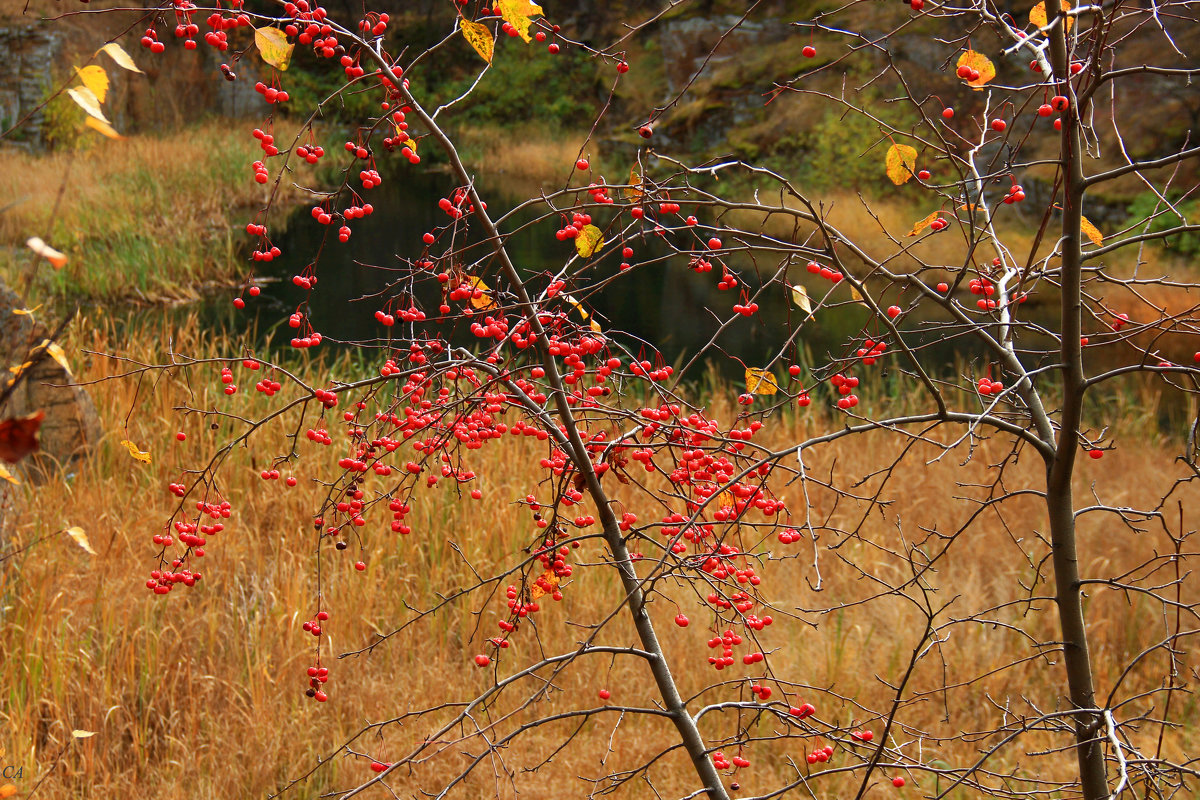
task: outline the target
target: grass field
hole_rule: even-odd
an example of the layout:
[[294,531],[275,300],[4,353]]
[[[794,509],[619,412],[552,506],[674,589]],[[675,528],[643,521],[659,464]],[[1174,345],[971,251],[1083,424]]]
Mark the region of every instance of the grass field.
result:
[[[310,521],[324,491],[311,480],[332,470],[337,448],[301,448],[297,488],[264,483],[257,474],[281,448],[281,426],[233,454],[224,468],[223,495],[236,509],[226,531],[209,544],[202,583],[155,598],[142,586],[157,552],[150,541],[175,507],[164,486],[186,467],[203,464],[231,427],[174,414],[180,402],[255,414],[268,402],[247,385],[231,401],[222,396],[215,366],[191,375],[101,382],[91,388],[108,433],[92,458],[65,469],[43,485],[13,487],[2,514],[6,557],[0,564],[0,641],[5,677],[0,695],[0,762],[24,768],[23,793],[45,775],[36,797],[259,797],[306,771],[367,722],[484,690],[492,675],[470,664],[503,609],[503,598],[473,594],[362,657],[331,659],[330,702],[318,706],[302,696],[315,641],[299,628],[315,609],[315,560]],[[833,727],[883,729],[869,709],[883,709],[918,640],[921,620],[911,599],[876,593],[875,579],[896,580],[904,565],[892,554],[925,537],[921,529],[953,530],[967,515],[1007,445],[984,441],[964,463],[963,455],[925,463],[935,452],[916,449],[884,494],[891,504],[869,513],[858,537],[835,534],[858,526],[868,507],[811,487],[810,505],[828,528],[820,547],[823,590],[812,591],[811,543],[769,547],[777,557],[758,566],[778,621],[762,637],[780,693],[818,705],[812,736],[777,739],[770,721],[715,714],[705,717],[705,733],[715,741],[745,725],[762,739],[746,751],[753,764],[735,777],[748,793],[773,784]],[[937,737],[993,728],[1004,704],[1017,715],[1055,706],[1064,674],[1054,655],[1037,656],[1023,633],[1047,642],[1056,638],[1051,602],[1017,603],[1041,553],[1045,514],[1034,497],[1018,497],[982,513],[929,577],[945,623],[1009,601],[983,624],[956,624],[935,657],[917,665],[895,741],[951,764],[971,760],[984,741]],[[407,538],[390,533],[386,520],[373,520],[347,552],[324,551],[322,565],[332,653],[358,650],[452,589],[473,582],[466,560],[483,575],[501,569],[537,539],[527,515],[513,501],[536,489],[538,449],[526,439],[507,438],[470,456],[484,491],[482,502],[458,497],[449,487],[417,492]],[[588,723],[568,748],[535,774],[519,770],[569,732],[568,726],[537,729],[503,755],[514,776],[497,782],[490,764],[461,786],[456,796],[585,795],[585,779],[653,755],[674,735],[663,722],[605,715]],[[1185,471],[1171,460],[1181,446],[1130,415],[1109,420],[1117,450],[1081,468],[1078,489],[1118,506],[1152,506]],[[564,651],[586,634],[577,626],[596,623],[620,601],[618,586],[599,543],[584,545],[562,601],[544,610],[538,629],[518,632],[499,672],[506,675],[539,654]],[[707,702],[747,695],[748,667],[714,674],[706,663],[709,620],[688,587],[664,584],[652,607],[683,689]],[[1102,697],[1116,684],[1127,661],[1169,632],[1173,621],[1145,597],[1095,588],[1087,606]],[[1169,538],[1198,497],[1187,483],[1139,535],[1098,514],[1081,518],[1082,567],[1086,574],[1116,574],[1172,547]],[[590,657],[555,678],[546,709],[595,705],[597,689],[610,688],[614,702],[645,706],[653,701],[642,662]],[[111,320],[96,316],[80,321],[73,346],[160,362],[169,335],[179,351],[205,356],[227,348],[187,327],[171,331],[152,325],[117,336]],[[414,720],[356,743],[361,758],[340,757],[290,796],[307,798],[369,777],[368,758],[390,760],[420,740],[426,727]],[[843,482],[870,475],[897,455],[898,441],[880,436],[809,451],[808,472]],[[1069,776],[1067,754],[1030,755],[1065,740],[1036,733],[999,752],[995,769]],[[840,424],[815,406],[772,425],[765,442],[779,446]],[[1185,725],[1167,735],[1163,755],[1183,759],[1197,747],[1195,695],[1180,695],[1170,715]],[[1118,690],[1123,699],[1160,686],[1169,664],[1157,652],[1139,662]],[[655,785],[666,797],[694,789],[689,765],[674,753],[657,764]],[[401,796],[436,784],[463,757],[451,752],[395,782]],[[1041,486],[1041,464],[1028,455],[1005,468],[1006,487]],[[78,377],[92,381],[122,371],[106,358],[76,354]],[[857,789],[858,774],[833,772],[813,784],[820,797]],[[903,793],[881,784],[871,796],[903,796],[935,789],[935,778],[914,770]],[[608,644],[630,645],[632,633],[621,619],[600,636]],[[84,528],[97,555],[90,555],[60,531],[73,524]],[[713,396],[714,416],[732,417],[734,389]],[[128,438],[152,454],[149,466],[131,460],[119,441]],[[781,492],[795,513],[805,506],[797,485]],[[685,631],[670,623],[679,606],[694,620]],[[1130,702],[1127,717],[1154,704],[1152,695]],[[1027,662],[994,675],[992,668],[1024,656]],[[903,403],[864,393],[867,404]],[[620,796],[646,796],[636,782]],[[370,566],[360,574],[350,566],[360,557]],[[73,742],[73,728],[97,733]],[[1182,599],[1196,602],[1194,580]]]

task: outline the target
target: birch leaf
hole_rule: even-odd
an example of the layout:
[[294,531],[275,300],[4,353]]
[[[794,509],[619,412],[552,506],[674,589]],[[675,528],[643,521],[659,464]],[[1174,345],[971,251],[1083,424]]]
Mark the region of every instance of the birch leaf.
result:
[[[67,528],[66,532],[79,546],[91,555],[98,555],[92,547],[83,529],[77,526]],[[94,734],[90,732],[76,730],[71,734],[77,738],[86,738]]]
[[[1029,18],[1030,22],[1040,29],[1044,28],[1048,23],[1047,8],[1044,1],[1036,4],[1029,12]],[[1071,10],[1071,4],[1066,0],[1061,0],[1061,8],[1064,14]],[[1066,29],[1069,33],[1074,23],[1074,17],[1066,16]]]
[[99,100],[92,91],[85,86],[66,89],[68,96],[90,116],[95,118],[105,123],[109,123],[100,107]]
[[278,28],[265,27],[255,29],[255,43],[264,62],[282,71],[286,71],[289,65],[295,45],[288,42],[286,33]]
[[106,97],[109,86],[109,79],[105,70],[97,65],[89,65],[82,68],[75,68],[77,74],[84,86],[89,89],[99,102],[103,103]]
[[118,44],[114,42],[105,45],[97,52],[103,52],[110,56],[116,64],[126,70],[144,74],[125,50]]
[[490,65],[492,61],[494,49],[494,41],[491,33],[486,26],[460,17],[460,27],[464,37],[480,56]]
[[778,392],[779,387],[774,375],[768,370],[760,368],[747,368],[745,371],[746,391],[751,394],[773,395]]
[[136,460],[143,463],[152,463],[151,455],[147,452],[143,451],[133,442],[129,440],[123,440],[119,443],[124,446],[129,452],[130,456]]
[[978,73],[979,77],[966,83],[974,89],[979,90],[996,76],[996,70],[992,62],[984,55],[972,50],[967,50],[958,59],[957,66],[966,65]]
[[1081,217],[1081,230],[1094,245],[1101,246],[1104,236],[1093,223],[1085,217]]
[[935,211],[925,218],[915,223],[911,231],[905,236],[917,236],[935,220],[939,217],[940,211]]
[[101,121],[90,116],[85,119],[85,125],[110,139],[119,140],[126,138],[118,133],[110,124]]
[[808,314],[812,315],[812,305],[805,286],[797,284],[791,287],[792,298],[795,305]]
[[600,229],[594,225],[585,225],[574,240],[577,251],[581,257],[588,258],[601,250],[604,244],[604,240]]
[[539,5],[528,0],[496,0],[496,4],[499,8],[502,18],[512,26],[526,43],[531,43],[531,38],[528,32],[531,24],[531,16],[543,15],[543,10]]
[[916,149],[910,146],[901,144],[892,144],[887,151],[885,158],[886,174],[895,185],[902,185],[912,177],[915,168],[917,153]]

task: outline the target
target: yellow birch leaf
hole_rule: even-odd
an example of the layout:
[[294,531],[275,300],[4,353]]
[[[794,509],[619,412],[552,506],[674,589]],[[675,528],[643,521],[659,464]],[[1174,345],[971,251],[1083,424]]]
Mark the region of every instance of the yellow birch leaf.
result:
[[85,125],[86,125],[101,134],[111,139],[118,140],[126,138],[120,134],[109,124],[101,121],[90,116],[85,119]]
[[778,392],[779,386],[773,374],[768,370],[760,368],[746,368],[745,375],[747,393],[754,394],[773,395]]
[[105,45],[97,52],[103,52],[110,56],[117,65],[127,70],[144,74],[143,71],[138,68],[133,60],[125,50],[118,44],[114,42]]
[[869,308],[860,292],[852,285],[850,289],[852,300],[861,305],[869,309]]
[[636,165],[631,165],[629,179],[628,197],[635,202],[639,202],[644,198],[645,194],[643,187],[643,179],[636,169]]
[[[1044,28],[1048,23],[1047,9],[1045,2],[1039,2],[1029,11],[1029,19],[1031,23],[1040,29]],[[1071,3],[1067,0],[1061,0],[1061,7],[1065,17],[1066,12],[1071,11]],[[1074,17],[1066,16],[1066,30],[1069,32],[1074,23]]]
[[476,290],[482,293],[477,296],[474,290],[470,299],[471,306],[477,310],[485,311],[493,308],[497,305],[493,296],[491,288],[481,279],[475,276],[469,276],[468,281],[475,291]]
[[957,67],[965,65],[978,72],[979,77],[966,83],[974,89],[979,90],[996,76],[996,71],[994,65],[984,54],[971,50],[967,50],[958,58]]
[[5,480],[15,485],[19,485],[20,481],[15,477],[5,468],[3,464],[0,464],[0,480]]
[[464,37],[480,56],[490,65],[493,57],[494,43],[492,35],[486,26],[460,17],[460,27]]
[[805,286],[797,284],[791,287],[792,298],[795,305],[808,314],[812,315],[812,306]]
[[1101,246],[1104,236],[1093,223],[1085,217],[1081,217],[1081,230],[1094,245]]
[[910,237],[919,235],[922,231],[928,227],[933,221],[939,217],[940,211],[935,211],[925,218],[915,223],[911,231],[906,235]]
[[67,261],[66,255],[59,251],[51,247],[39,237],[32,237],[27,240],[26,245],[38,255],[48,260],[55,269],[60,269],[66,265]]
[[85,86],[66,89],[68,96],[90,116],[95,118],[105,123],[109,122],[101,110],[98,98]]
[[604,245],[604,241],[601,230],[594,225],[588,224],[577,235],[574,240],[577,251],[579,255],[585,258],[590,257],[601,250]]
[[500,11],[502,18],[512,26],[526,43],[532,42],[529,32],[532,16],[544,14],[542,8],[538,5],[528,0],[496,0],[496,4]]
[[[69,528],[65,531],[80,547],[90,554],[97,555],[96,551],[92,547],[84,530],[77,526]],[[85,738],[94,734],[81,731],[74,731],[72,735],[76,738]]]
[[896,185],[902,185],[912,177],[915,168],[917,153],[916,149],[910,146],[901,144],[892,144],[887,151],[885,159],[886,173],[890,180]]
[[49,340],[43,340],[39,347],[44,348],[49,355],[69,374],[71,371],[70,365],[66,357],[65,352],[60,345]]
[[42,307],[40,304],[31,309],[27,308],[21,308],[13,309],[12,313],[15,315],[33,315],[36,311]]
[[593,319],[589,321],[589,326],[592,331],[596,333],[602,333],[602,329],[600,325]]
[[278,28],[265,27],[255,29],[255,43],[264,62],[282,71],[286,71],[289,66],[295,44],[288,42],[286,33]]
[[[530,595],[531,599],[536,600],[545,595],[551,593],[559,587],[560,579],[552,570],[547,570],[540,575],[530,590]],[[551,588],[544,588],[547,586]]]
[[[95,735],[95,732],[77,729],[72,731],[72,737],[78,739],[89,738]],[[77,527],[70,530],[79,530]],[[89,547],[84,549],[89,549],[89,553],[90,551]]]
[[134,442],[127,440],[123,440],[119,443],[124,446],[129,452],[131,456],[136,460],[143,463],[151,463],[151,455],[147,452],[141,451]]
[[77,74],[84,86],[89,89],[101,104],[105,101],[109,85],[109,79],[105,70],[97,65],[89,65],[82,68],[75,68]]

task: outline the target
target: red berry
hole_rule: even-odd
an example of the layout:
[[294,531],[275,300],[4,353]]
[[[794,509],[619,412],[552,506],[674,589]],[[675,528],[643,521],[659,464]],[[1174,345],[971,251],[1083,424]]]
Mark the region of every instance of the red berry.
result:
[[639,135],[643,138],[649,139],[653,134],[653,130],[650,125],[642,125],[638,130]]
[[709,250],[717,250],[721,248],[722,244],[721,240],[717,237],[713,237],[707,242]]
[[608,700],[611,696],[610,690],[605,689],[601,689],[598,693],[599,698],[603,700]]
[[179,441],[184,441],[187,437],[186,433],[182,432],[178,432],[176,435],[176,439]]
[[1004,131],[1006,127],[1006,122],[1002,119],[997,118],[992,121],[990,126],[993,131],[1000,132]]
[[576,168],[581,171],[587,171],[589,168],[589,161],[585,158],[580,158],[576,163]]
[[1103,451],[1099,449],[1093,449],[1089,451],[1089,455],[1092,459],[1097,460],[1103,457]]
[[954,111],[952,107],[945,107],[942,112],[942,117],[947,120],[952,119],[954,115]]
[[900,788],[904,786],[906,782],[903,777],[897,777],[892,780],[892,785],[897,788]]
[[946,293],[949,289],[948,283],[943,282],[938,283],[936,288],[939,293]]
[[474,657],[474,661],[477,666],[481,667],[485,667],[489,665],[491,660],[489,656],[483,654],[479,654]]
[[560,49],[559,45],[556,43],[552,43],[547,47],[549,54],[555,54],[559,53]]
[[816,55],[816,51],[815,47],[811,45],[807,45],[802,49],[802,53],[804,57],[812,59]]
[[927,180],[931,177],[931,173],[928,170],[922,169],[917,174],[918,179],[923,181]]
[[894,319],[900,315],[901,311],[900,307],[894,305],[887,308],[886,313],[890,318]]
[[365,563],[361,561],[357,561],[354,566],[357,571],[365,571],[366,567]]
[[687,616],[680,612],[675,618],[675,624],[683,629],[689,625],[689,620]]

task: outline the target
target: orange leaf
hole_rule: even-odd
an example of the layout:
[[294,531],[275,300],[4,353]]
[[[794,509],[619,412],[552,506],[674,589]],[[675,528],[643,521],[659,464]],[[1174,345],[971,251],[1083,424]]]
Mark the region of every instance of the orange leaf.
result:
[[914,224],[913,228],[906,236],[917,236],[935,220],[939,217],[941,211],[936,211]]
[[745,373],[746,391],[751,394],[773,395],[778,392],[779,386],[773,374],[768,370],[761,368],[746,368]]
[[978,77],[967,81],[968,85],[977,90],[981,88],[996,76],[996,71],[992,62],[984,55],[972,50],[967,50],[960,57],[957,63],[957,67],[966,66],[978,73]]
[[[1048,23],[1047,9],[1044,1],[1036,4],[1029,12],[1029,18],[1030,22],[1039,28],[1044,28]],[[1069,0],[1061,0],[1061,8],[1064,14],[1072,9]],[[1074,23],[1074,17],[1066,16],[1066,30],[1069,32]]]
[[1085,217],[1081,217],[1081,230],[1094,245],[1101,246],[1104,236],[1093,223]]
[[492,61],[494,48],[494,41],[491,33],[486,26],[460,17],[459,23],[464,37],[480,56],[490,65]]
[[89,116],[84,119],[85,126],[89,127],[110,139],[119,140],[126,138],[120,134],[109,124],[96,119],[93,117]]
[[885,159],[886,173],[890,180],[896,185],[901,185],[910,179],[913,175],[916,162],[917,153],[916,149],[910,146],[901,144],[892,144],[887,151]]
[[467,280],[473,288],[479,292],[478,297],[476,291],[472,292],[470,303],[473,308],[484,311],[494,308],[496,303],[491,293],[492,291],[488,285],[481,279],[475,276],[469,276]]
[[636,165],[631,165],[629,179],[629,188],[627,192],[629,199],[638,202],[644,198],[645,193],[643,189],[643,177],[636,171]]
[[38,255],[48,260],[56,269],[60,269],[66,265],[67,261],[66,255],[59,251],[51,247],[38,237],[32,237],[26,241],[26,245]]
[[551,570],[547,570],[538,577],[530,591],[531,599],[536,600],[544,595],[549,594],[558,589],[560,582],[560,578]]
[[45,412],[40,410],[26,416],[7,419],[0,423],[0,458],[10,463],[15,463],[39,448],[37,434],[45,417]]

